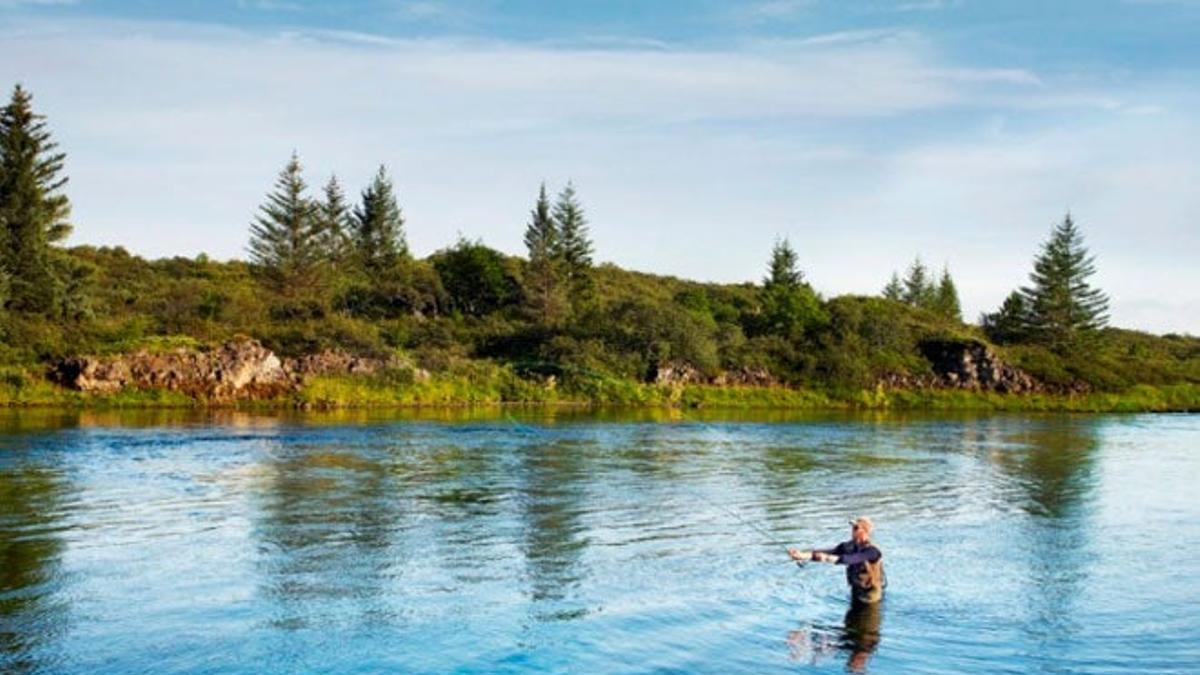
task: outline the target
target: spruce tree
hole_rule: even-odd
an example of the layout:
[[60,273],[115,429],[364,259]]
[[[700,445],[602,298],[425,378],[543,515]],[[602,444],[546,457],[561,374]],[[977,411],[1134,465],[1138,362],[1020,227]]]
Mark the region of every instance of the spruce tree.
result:
[[525,289],[528,306],[537,319],[544,324],[554,324],[561,316],[565,303],[562,285],[561,235],[556,221],[552,215],[550,203],[543,182],[523,238],[529,254],[525,277]]
[[1021,289],[1028,311],[1029,330],[1034,339],[1055,349],[1063,348],[1075,342],[1077,338],[1104,327],[1107,323],[1108,298],[1102,291],[1089,285],[1086,279],[1095,273],[1094,258],[1084,246],[1082,237],[1069,212],[1060,224],[1055,227],[1049,240],[1043,244],[1042,251],[1034,260],[1034,269],[1030,276],[1032,285]]
[[567,186],[559,193],[553,212],[553,219],[558,234],[557,253],[564,278],[571,290],[576,293],[583,291],[589,285],[592,263],[593,246],[588,235],[587,222],[572,183],[568,182]]
[[902,302],[904,298],[904,288],[897,273],[894,271],[888,283],[883,289],[882,294],[884,298],[898,302]]
[[767,289],[778,287],[790,289],[799,288],[803,282],[803,275],[798,266],[798,256],[787,239],[777,239],[773,247],[768,275],[764,280],[764,285]]
[[323,189],[324,199],[318,203],[316,211],[319,229],[318,243],[323,257],[328,264],[335,269],[343,267],[350,257],[352,250],[350,235],[352,224],[351,212],[340,184],[335,174],[329,180]]
[[302,176],[302,166],[295,152],[277,177],[274,191],[267,196],[267,201],[260,208],[260,213],[251,225],[251,237],[249,248],[251,262],[276,291],[289,293],[311,287],[315,282],[315,273],[323,258],[319,240],[320,225],[313,202],[305,195],[307,188]]
[[981,317],[981,324],[989,339],[999,343],[1007,343],[1018,342],[1026,338],[1028,333],[1028,309],[1023,295],[1018,291],[1012,291],[997,312],[985,314]]
[[803,274],[798,266],[798,256],[786,238],[777,239],[772,249],[768,273],[764,280],[760,294],[762,331],[792,339],[800,339],[808,329],[828,319],[815,292],[803,279]]
[[941,277],[934,294],[933,310],[947,318],[962,321],[961,307],[956,288],[947,267],[944,267]]
[[404,221],[396,199],[393,186],[385,167],[381,165],[370,185],[363,191],[360,205],[355,208],[351,240],[355,254],[364,272],[370,275],[394,273],[408,256],[407,246],[403,230]]
[[65,155],[58,151],[45,125],[44,117],[33,112],[31,95],[18,84],[14,88],[10,101],[0,112],[0,233],[3,237],[3,247],[0,251],[0,265],[9,282],[9,307],[15,310],[46,313],[57,310],[64,291],[59,254],[51,246],[67,238],[72,228],[67,221],[70,211],[69,200],[62,191],[68,179],[62,175]]
[[910,305],[924,309],[931,309],[936,291],[929,277],[927,269],[918,255],[911,265],[903,282],[904,287],[903,300]]

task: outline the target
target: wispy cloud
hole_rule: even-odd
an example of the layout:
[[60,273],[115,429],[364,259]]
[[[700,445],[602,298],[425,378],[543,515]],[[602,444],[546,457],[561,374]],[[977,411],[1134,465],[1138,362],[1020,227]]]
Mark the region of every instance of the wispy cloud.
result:
[[[388,162],[398,180],[414,250],[422,254],[448,244],[457,231],[517,253],[528,202],[539,181],[577,180],[586,199],[601,256],[637,268],[726,281],[757,278],[772,237],[781,231],[804,243],[809,276],[826,292],[873,292],[915,253],[952,264],[968,314],[992,307],[1023,274],[1034,244],[1063,209],[1076,209],[1105,263],[1106,282],[1133,297],[1148,294],[1119,234],[1127,224],[1153,218],[1170,250],[1141,252],[1158,269],[1181,273],[1170,256],[1199,245],[1191,228],[1199,134],[1194,120],[1182,122],[1169,94],[1144,95],[1135,87],[1090,89],[1023,68],[970,66],[950,59],[919,33],[900,31],[843,32],[794,40],[753,41],[718,49],[653,44],[520,44],[491,40],[406,40],[367,33],[299,30],[265,35],[225,28],[118,22],[22,22],[0,27],[0,82],[22,80],[31,88],[68,156],[79,241],[121,243],[152,256],[205,251],[220,257],[241,256],[247,222],[282,162],[298,147],[315,183],[335,169],[350,186],[366,180],[377,162]],[[738,242],[729,242],[729,226],[739,227]],[[1158,114],[1136,114],[1152,104]]]
[[944,10],[960,6],[963,0],[914,0],[909,2],[902,2],[889,6],[893,11],[902,12],[914,12],[937,11]]
[[740,18],[751,21],[767,21],[793,17],[811,8],[816,4],[816,0],[761,0],[756,2],[751,2],[739,7],[736,11]]
[[304,6],[296,2],[292,2],[287,0],[237,0],[237,6],[242,9],[272,12],[296,12],[304,10]]
[[64,6],[80,4],[81,0],[0,0],[0,8],[14,8],[24,6]]

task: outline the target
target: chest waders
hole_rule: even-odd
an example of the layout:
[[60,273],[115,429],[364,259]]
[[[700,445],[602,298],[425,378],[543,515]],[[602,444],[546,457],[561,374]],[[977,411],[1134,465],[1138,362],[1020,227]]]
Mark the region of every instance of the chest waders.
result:
[[860,563],[860,568],[857,573],[849,577],[852,597],[855,602],[871,604],[878,602],[882,599],[883,590],[886,586],[886,576],[883,569],[883,558],[881,550],[879,560]]

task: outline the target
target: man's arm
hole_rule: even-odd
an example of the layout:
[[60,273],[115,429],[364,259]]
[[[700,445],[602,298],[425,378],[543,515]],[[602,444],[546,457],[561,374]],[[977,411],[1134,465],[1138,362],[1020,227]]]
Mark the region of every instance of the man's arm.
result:
[[[851,553],[827,555],[823,556],[822,561],[837,564],[851,565],[866,562],[873,562],[881,559],[881,552],[877,549],[872,547],[863,551]],[[815,555],[813,559],[817,559]]]
[[801,550],[792,548],[788,549],[789,556],[794,560],[803,562],[811,560],[824,561],[829,556],[834,554],[841,549],[841,543],[833,548],[827,549]]

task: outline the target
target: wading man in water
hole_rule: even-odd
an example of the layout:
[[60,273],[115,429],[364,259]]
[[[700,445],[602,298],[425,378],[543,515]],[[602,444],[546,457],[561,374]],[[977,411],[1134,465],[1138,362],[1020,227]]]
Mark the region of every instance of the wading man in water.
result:
[[803,551],[794,548],[788,549],[789,556],[798,562],[815,561],[846,565],[847,581],[850,587],[853,602],[859,604],[875,604],[881,599],[886,582],[882,562],[882,552],[869,540],[874,527],[870,519],[864,516],[850,522],[852,529],[851,540],[840,543],[833,548],[824,550]]

